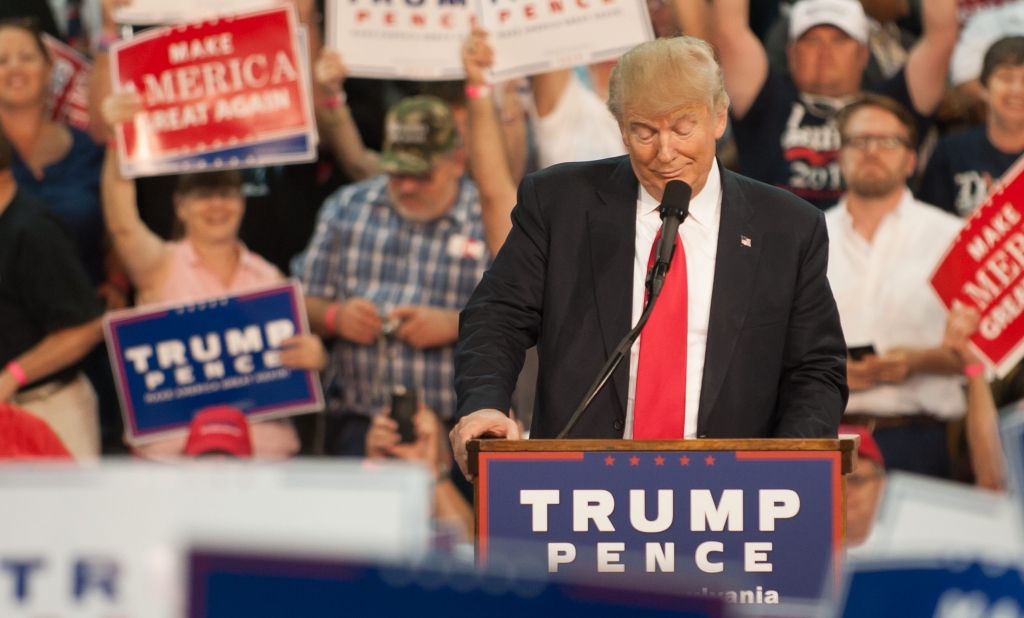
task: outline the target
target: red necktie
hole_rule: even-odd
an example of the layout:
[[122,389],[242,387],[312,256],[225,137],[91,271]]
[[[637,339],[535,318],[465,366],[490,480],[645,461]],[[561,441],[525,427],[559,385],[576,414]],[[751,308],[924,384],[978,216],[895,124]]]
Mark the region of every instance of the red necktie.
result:
[[[677,236],[670,269],[654,310],[641,335],[634,404],[633,439],[680,439],[684,438],[685,416],[687,343],[688,323],[688,290],[685,252],[681,239]],[[653,265],[660,235],[660,230],[652,248],[647,270]]]

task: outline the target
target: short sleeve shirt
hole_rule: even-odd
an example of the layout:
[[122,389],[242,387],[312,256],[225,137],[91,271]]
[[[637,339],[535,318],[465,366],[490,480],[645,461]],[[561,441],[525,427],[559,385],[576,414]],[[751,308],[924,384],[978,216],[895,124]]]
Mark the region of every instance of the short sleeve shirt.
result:
[[[67,230],[43,201],[19,190],[12,201],[0,215],[0,366],[5,365],[33,347],[49,334],[62,329],[83,324],[102,315],[102,306],[84,269]],[[43,378],[40,382],[75,372],[72,367],[59,374]]]
[[985,125],[946,135],[941,138],[927,166],[919,187],[918,196],[920,200],[962,217],[970,214],[988,195],[988,180],[997,181],[1024,152],[1005,153],[995,148],[988,140]]
[[[808,103],[791,80],[769,70],[766,80],[753,105],[742,119],[733,119],[733,128],[740,160],[740,172],[748,177],[786,189],[823,210],[835,204],[845,191],[838,160],[840,137],[834,120],[839,109],[826,110]],[[891,78],[880,83],[874,90],[894,99],[913,111],[904,71],[900,70]],[[925,125],[925,119],[916,115],[919,125]]]
[[[292,262],[292,273],[302,281],[306,294],[340,302],[359,296],[372,302],[384,316],[397,306],[427,306],[461,311],[491,261],[485,245],[478,190],[472,181],[463,176],[455,203],[447,214],[429,222],[415,221],[400,216],[387,193],[387,176],[382,175],[341,189],[325,201],[309,248]],[[333,345],[330,362],[323,377],[329,412],[373,416],[388,404],[392,386],[416,388],[420,398],[444,420],[453,417],[455,408],[453,345],[417,350],[389,336],[368,347],[340,339]]]

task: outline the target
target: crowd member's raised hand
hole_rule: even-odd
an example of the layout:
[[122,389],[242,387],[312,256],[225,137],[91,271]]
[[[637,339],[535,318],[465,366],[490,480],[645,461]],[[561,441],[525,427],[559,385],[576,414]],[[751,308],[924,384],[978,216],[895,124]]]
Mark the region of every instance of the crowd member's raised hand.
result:
[[419,349],[424,349],[453,344],[458,338],[458,311],[428,306],[401,306],[395,308],[389,315],[390,319],[398,321],[398,326],[395,332],[395,337],[413,347]]
[[334,50],[325,47],[320,50],[313,67],[314,81],[322,96],[318,101],[317,110],[317,120],[322,134],[326,136],[337,161],[348,176],[354,181],[360,181],[379,174],[379,153],[367,148],[364,143],[346,102],[342,86],[347,75],[347,71],[341,56]]
[[366,456],[371,459],[384,459],[393,458],[421,464],[435,477],[440,475],[446,467],[441,464],[446,463],[447,451],[442,441],[443,434],[439,420],[435,413],[420,402],[417,412],[412,418],[415,431],[415,441],[408,443],[401,443],[401,437],[398,431],[398,423],[390,415],[390,409],[386,409],[372,420],[366,439]]
[[107,95],[102,102],[100,110],[104,121],[111,130],[119,124],[132,121],[135,115],[142,110],[142,101],[140,95],[133,91],[126,91]]
[[510,168],[505,141],[495,108],[492,88],[487,79],[486,71],[494,62],[494,52],[487,39],[487,32],[476,26],[462,47],[462,57],[467,77],[466,82],[467,103],[469,114],[469,151],[470,167],[479,190],[486,241],[491,255],[496,255],[512,227],[510,213],[516,202],[516,183]]
[[961,359],[968,377],[968,407],[966,417],[966,433],[971,463],[977,486],[996,491],[1006,488],[1006,471],[1003,452],[998,433],[998,415],[990,387],[985,377],[980,360],[969,345],[970,338],[977,330],[981,317],[975,309],[956,305],[948,315],[943,345],[954,351]]

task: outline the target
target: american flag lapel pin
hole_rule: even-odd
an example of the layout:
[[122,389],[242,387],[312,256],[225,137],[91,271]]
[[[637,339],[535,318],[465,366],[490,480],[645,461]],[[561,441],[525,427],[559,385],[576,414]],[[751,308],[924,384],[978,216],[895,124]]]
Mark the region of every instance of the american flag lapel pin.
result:
[[752,242],[750,238],[746,236],[741,235],[741,245],[745,247],[752,247]]

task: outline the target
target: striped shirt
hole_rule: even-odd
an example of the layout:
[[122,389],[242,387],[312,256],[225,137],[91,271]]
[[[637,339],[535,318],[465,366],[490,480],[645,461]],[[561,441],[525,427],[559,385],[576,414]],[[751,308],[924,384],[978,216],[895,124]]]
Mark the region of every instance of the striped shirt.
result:
[[[324,202],[310,246],[292,262],[292,273],[302,281],[306,295],[342,302],[358,296],[376,304],[382,316],[401,305],[424,305],[461,311],[489,264],[490,258],[486,250],[478,191],[474,183],[466,177],[461,178],[458,196],[450,212],[432,221],[420,222],[403,218],[394,208],[387,193],[387,176],[383,175],[339,189]],[[450,419],[455,412],[453,345],[419,351],[393,337],[381,338],[375,345],[363,346],[338,338],[323,379],[329,412],[374,416],[389,403],[392,386],[415,387],[421,399],[443,419]]]

